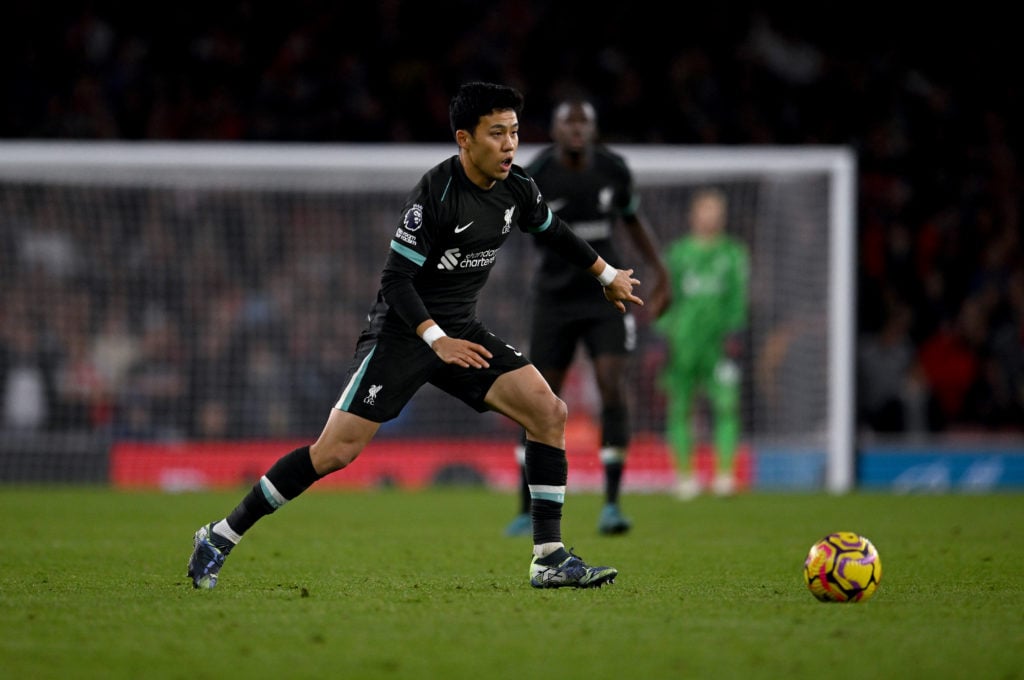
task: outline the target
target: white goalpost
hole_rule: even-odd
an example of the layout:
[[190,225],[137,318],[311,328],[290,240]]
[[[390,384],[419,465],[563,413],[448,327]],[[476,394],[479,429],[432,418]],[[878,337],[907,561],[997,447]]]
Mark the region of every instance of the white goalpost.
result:
[[[101,433],[104,440],[192,441],[307,437],[318,432],[379,281],[379,272],[405,196],[427,169],[455,152],[454,145],[169,143],[0,141],[0,298],[7,355],[33,357],[13,384],[7,370],[5,415],[0,430],[22,438],[60,433]],[[635,173],[644,211],[663,245],[684,232],[687,199],[699,186],[716,185],[729,196],[730,231],[750,245],[752,282],[743,412],[744,439],[759,465],[762,486],[820,488],[842,494],[855,486],[854,359],[856,160],[851,150],[838,147],[689,147],[616,145]],[[481,317],[508,340],[525,345],[532,244],[528,238],[511,238],[481,299]],[[473,418],[438,392],[426,392],[381,436],[449,439],[463,436],[507,442],[510,457],[515,431],[499,418]],[[656,378],[663,349],[649,327],[643,329],[634,375],[633,429],[655,440],[663,434],[665,413]],[[523,146],[516,161],[524,165],[539,146]]]

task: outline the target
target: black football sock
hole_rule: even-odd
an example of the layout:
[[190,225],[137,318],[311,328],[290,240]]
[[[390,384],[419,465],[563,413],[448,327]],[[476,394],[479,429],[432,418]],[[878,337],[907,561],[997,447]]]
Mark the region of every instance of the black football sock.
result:
[[321,477],[314,469],[311,459],[309,446],[304,446],[289,453],[279,459],[255,485],[226,519],[231,529],[240,536],[250,529],[259,519],[275,511],[290,500],[294,499]]
[[527,441],[525,462],[526,474],[530,492],[534,544],[561,543],[561,521],[567,478],[567,462],[565,450],[534,441]]
[[623,462],[613,462],[604,464],[605,480],[605,493],[606,503],[614,505],[618,503],[624,466]]
[[607,504],[618,504],[619,494],[624,467],[626,449],[629,443],[628,411],[624,405],[605,405],[601,412],[602,442],[600,456],[605,470],[605,496]]

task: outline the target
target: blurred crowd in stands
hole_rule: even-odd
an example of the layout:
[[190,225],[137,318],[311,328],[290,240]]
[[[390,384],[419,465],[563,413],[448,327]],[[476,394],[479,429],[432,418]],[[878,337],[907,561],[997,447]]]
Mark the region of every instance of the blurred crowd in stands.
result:
[[[528,97],[521,133],[523,142],[545,142],[550,105],[569,88],[581,88],[595,97],[604,141],[617,143],[709,145],[850,145],[858,161],[858,421],[864,431],[880,433],[981,432],[1020,434],[1024,429],[1024,250],[1021,243],[1021,79],[1014,68],[1012,23],[976,16],[918,16],[916,10],[869,4],[827,10],[797,5],[771,12],[745,2],[675,9],[642,3],[608,6],[574,2],[296,2],[266,6],[240,0],[203,4],[189,0],[160,8],[116,2],[20,4],[6,9],[0,80],[0,139],[448,142],[447,99],[459,82],[483,78],[517,85]],[[188,360],[191,384],[229,375],[203,367],[233,349],[219,329],[235,315],[260,312],[243,306],[238,291],[211,280],[207,307],[188,316],[206,322],[201,359],[181,354],[180,330],[156,317],[132,329],[125,299],[106,298],[100,314],[87,293],[56,283],[74,274],[75,244],[102,237],[80,221],[81,233],[25,235],[17,224],[0,224],[0,383],[4,426],[111,423],[110,400],[74,399],[73,391],[107,390],[118,371],[134,371],[130,385],[175,399],[188,399],[180,370],[162,368]],[[136,233],[122,283],[131,286],[133,270],[173,292],[187,262],[224,255],[156,222]],[[307,352],[304,342],[336,347],[342,356],[301,379],[310,389],[309,422],[290,423],[284,430],[310,433],[323,419],[322,385],[338,388],[336,369],[350,349],[347,322],[310,314],[286,351]],[[247,347],[247,391],[292,390],[296,377],[275,375],[275,362],[261,361],[260,347]],[[330,274],[297,266],[279,269],[283,297],[335,283]],[[178,425],[191,434],[227,432],[225,404],[211,404]],[[237,431],[272,421],[274,413],[234,416]],[[47,336],[70,338],[56,356]],[[130,390],[121,426],[131,432]],[[31,208],[40,220],[50,219],[39,200]],[[88,334],[44,324],[88,326]]]

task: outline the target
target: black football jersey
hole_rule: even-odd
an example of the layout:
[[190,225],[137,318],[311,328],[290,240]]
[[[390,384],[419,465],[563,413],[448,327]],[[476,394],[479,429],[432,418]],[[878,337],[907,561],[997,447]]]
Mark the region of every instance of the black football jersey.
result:
[[[525,168],[539,188],[548,207],[569,224],[575,234],[589,243],[607,262],[618,267],[624,266],[613,240],[613,231],[620,217],[635,215],[639,202],[631,172],[623,158],[605,147],[596,147],[588,166],[580,170],[568,169],[558,161],[556,147],[550,146],[543,149]],[[538,292],[560,302],[571,304],[587,301],[596,306],[605,304],[602,297],[594,298],[592,277],[565,262],[557,253],[544,251],[535,281]]]
[[[536,234],[557,226],[560,221],[543,201],[535,183],[520,166],[513,165],[509,176],[488,190],[481,189],[467,178],[457,155],[428,170],[407,198],[392,241],[384,276],[410,277],[427,314],[451,335],[457,335],[458,329],[474,318],[477,299],[494,265],[500,249],[513,230]],[[373,312],[384,322],[413,326],[427,318],[406,306],[401,313],[384,303],[383,288]]]

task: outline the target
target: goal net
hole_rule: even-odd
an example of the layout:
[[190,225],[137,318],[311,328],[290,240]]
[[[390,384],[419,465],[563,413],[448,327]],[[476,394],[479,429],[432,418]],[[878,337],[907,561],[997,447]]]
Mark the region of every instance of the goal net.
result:
[[[455,152],[450,145],[321,145],[8,142],[0,145],[0,343],[2,351],[0,481],[13,477],[10,460],[31,455],[37,466],[62,464],[54,452],[91,435],[106,448],[125,442],[193,443],[310,440],[322,427],[375,293],[403,199],[425,170]],[[744,360],[743,437],[765,486],[785,486],[805,476],[806,484],[843,492],[852,486],[852,365],[854,162],[851,152],[835,148],[785,149],[618,146],[635,172],[645,214],[664,246],[686,229],[687,202],[695,189],[713,184],[729,196],[730,231],[749,245],[751,256],[750,314]],[[479,415],[429,386],[378,437],[402,442],[403,451],[458,451],[458,441],[491,441],[511,452],[518,429],[496,414]],[[523,236],[509,238],[480,303],[480,318],[509,342],[526,347],[534,244]],[[631,369],[631,412],[636,440],[661,443],[665,426],[664,398],[656,384],[665,348],[639,309],[639,348]],[[597,425],[595,388],[579,356],[564,395],[574,416],[570,434],[583,442]],[[625,241],[623,247],[642,281],[646,266]],[[525,163],[537,148],[523,146],[518,161]]]

